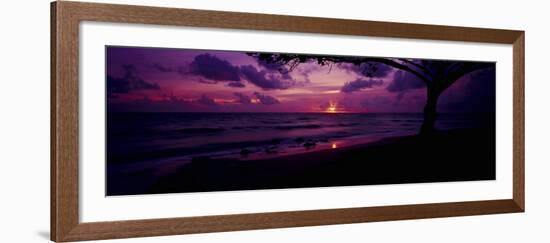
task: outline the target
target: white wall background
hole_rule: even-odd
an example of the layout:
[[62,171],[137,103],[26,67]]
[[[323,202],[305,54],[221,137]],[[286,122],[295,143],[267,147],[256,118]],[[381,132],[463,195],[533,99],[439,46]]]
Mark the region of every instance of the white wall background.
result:
[[[550,242],[547,222],[550,218],[550,157],[546,147],[550,131],[550,114],[548,62],[550,54],[550,31],[546,23],[550,22],[548,8],[543,1],[485,1],[473,0],[452,1],[353,1],[349,0],[323,1],[272,0],[268,1],[162,0],[112,0],[92,2],[105,2],[206,9],[374,20],[498,28],[521,29],[526,32],[526,214],[493,215],[405,221],[236,232],[120,240],[112,242],[357,242],[371,241],[376,242]],[[0,162],[0,242],[47,242],[49,237],[49,0],[6,1],[0,9]]]

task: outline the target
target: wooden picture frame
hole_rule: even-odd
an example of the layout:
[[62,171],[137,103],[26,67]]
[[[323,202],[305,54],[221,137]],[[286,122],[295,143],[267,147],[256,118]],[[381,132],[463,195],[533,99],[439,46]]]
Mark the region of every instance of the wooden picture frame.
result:
[[[525,212],[524,177],[524,31],[397,23],[305,17],[196,10],[59,1],[51,3],[51,240],[56,242],[155,236],[210,232],[229,231],[353,223],[488,214]],[[382,37],[508,44],[513,45],[513,199],[496,200],[369,207],[227,215],[84,223],[79,222],[79,81],[79,23],[83,21],[89,21],[240,29]]]

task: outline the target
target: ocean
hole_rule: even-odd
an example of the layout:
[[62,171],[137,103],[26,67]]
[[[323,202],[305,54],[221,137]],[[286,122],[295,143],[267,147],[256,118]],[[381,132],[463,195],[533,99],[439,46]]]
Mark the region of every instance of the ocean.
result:
[[[126,163],[144,163],[154,166],[154,161],[166,163],[171,162],[185,163],[197,158],[224,158],[229,157],[243,160],[277,156],[292,153],[306,152],[311,150],[340,147],[356,143],[365,143],[386,137],[410,135],[417,133],[422,123],[423,115],[406,113],[392,114],[324,113],[107,113],[107,163],[117,164]],[[444,130],[462,128],[471,128],[485,126],[492,121],[488,115],[472,114],[440,114],[436,125],[437,129]]]
[[[373,142],[388,137],[412,135],[418,133],[424,115],[407,113],[393,114],[312,113],[126,113],[107,113],[107,172],[107,195],[122,195],[147,193],[149,189],[162,178],[177,177],[178,170],[201,164],[211,166],[210,159],[228,159],[245,163],[288,155],[340,148]],[[439,114],[436,126],[438,130],[448,130],[466,128],[494,128],[494,114]],[[188,191],[190,185],[183,184],[176,191]],[[224,171],[210,171],[215,175]]]

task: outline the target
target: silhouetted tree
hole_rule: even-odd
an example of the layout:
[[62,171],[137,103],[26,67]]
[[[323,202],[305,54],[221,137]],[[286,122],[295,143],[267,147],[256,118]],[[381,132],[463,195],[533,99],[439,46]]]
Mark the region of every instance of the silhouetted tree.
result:
[[478,70],[494,67],[494,63],[484,62],[450,61],[432,60],[422,60],[403,58],[358,57],[352,56],[326,56],[320,55],[286,54],[254,53],[247,53],[263,63],[278,66],[280,72],[290,72],[302,63],[314,62],[322,66],[348,63],[363,68],[359,71],[365,76],[372,77],[380,67],[379,65],[385,65],[408,72],[417,77],[425,83],[427,90],[427,94],[426,103],[424,109],[424,119],[420,130],[420,134],[432,134],[435,130],[435,124],[437,117],[437,103],[441,94],[456,81],[465,75]]

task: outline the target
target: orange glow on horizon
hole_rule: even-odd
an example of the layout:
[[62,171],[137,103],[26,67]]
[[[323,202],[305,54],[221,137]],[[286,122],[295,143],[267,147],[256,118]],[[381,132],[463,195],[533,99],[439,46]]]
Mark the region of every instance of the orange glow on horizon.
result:
[[332,113],[338,112],[337,111],[337,107],[336,103],[330,102],[330,104],[328,108],[327,107],[327,112]]

